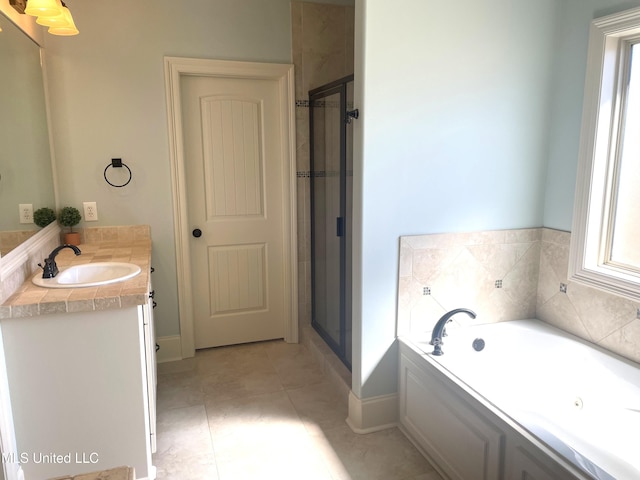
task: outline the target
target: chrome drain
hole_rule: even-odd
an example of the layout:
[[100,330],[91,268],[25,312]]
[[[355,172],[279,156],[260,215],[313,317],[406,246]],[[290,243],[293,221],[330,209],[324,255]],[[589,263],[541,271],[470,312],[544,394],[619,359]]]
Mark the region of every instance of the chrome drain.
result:
[[473,341],[472,346],[475,351],[480,351],[484,349],[485,345],[485,341],[481,338],[477,338]]

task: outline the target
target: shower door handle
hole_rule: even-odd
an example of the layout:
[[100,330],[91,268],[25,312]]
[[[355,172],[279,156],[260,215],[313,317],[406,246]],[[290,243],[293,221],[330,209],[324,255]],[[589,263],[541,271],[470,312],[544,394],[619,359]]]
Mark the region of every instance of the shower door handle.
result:
[[340,237],[344,236],[345,232],[345,226],[344,217],[337,217],[336,220],[336,236]]

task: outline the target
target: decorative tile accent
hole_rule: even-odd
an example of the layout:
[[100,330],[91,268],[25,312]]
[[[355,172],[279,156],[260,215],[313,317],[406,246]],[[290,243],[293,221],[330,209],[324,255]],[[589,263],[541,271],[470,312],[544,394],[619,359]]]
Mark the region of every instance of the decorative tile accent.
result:
[[314,171],[310,174],[315,178],[336,177],[340,177],[340,171]]
[[[479,315],[473,323],[485,323],[522,318],[531,318],[535,316],[535,292],[538,275],[540,233],[535,229],[477,232],[458,234],[442,234],[402,237],[400,247],[400,265],[398,323],[398,334],[407,334],[413,330],[422,331],[430,330],[439,316],[452,309],[464,307],[473,309]],[[426,283],[432,294],[425,297],[423,287]]]
[[328,108],[340,108],[340,102],[338,101],[324,100],[315,100],[313,103],[313,107],[314,107],[321,108],[319,107]]
[[[640,362],[640,320],[640,305],[636,302],[569,281],[567,277],[570,239],[570,233],[544,228],[532,229],[476,232],[457,234],[440,234],[402,237],[400,244],[398,307],[398,335],[420,335],[430,330],[439,316],[451,309],[465,307],[473,309],[479,315],[473,323],[485,323],[528,318],[537,318],[636,362]],[[423,287],[426,283],[435,293],[425,297]],[[461,319],[466,325],[471,320]]]

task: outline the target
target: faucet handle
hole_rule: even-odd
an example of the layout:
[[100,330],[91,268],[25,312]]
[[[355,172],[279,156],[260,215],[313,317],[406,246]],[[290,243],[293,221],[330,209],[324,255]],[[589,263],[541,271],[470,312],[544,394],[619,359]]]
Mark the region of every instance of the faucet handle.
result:
[[52,278],[57,275],[59,271],[55,260],[51,260],[49,257],[44,260],[44,266],[38,264],[43,270],[42,278]]

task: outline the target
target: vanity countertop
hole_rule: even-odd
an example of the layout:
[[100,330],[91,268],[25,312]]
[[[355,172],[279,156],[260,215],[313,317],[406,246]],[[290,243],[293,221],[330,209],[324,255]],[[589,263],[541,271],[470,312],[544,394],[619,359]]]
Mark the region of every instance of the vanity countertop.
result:
[[135,473],[133,468],[124,466],[103,471],[71,476],[58,477],[50,480],[135,480]]
[[63,289],[54,289],[39,287],[33,284],[31,279],[35,273],[12,295],[0,306],[0,319],[28,317],[50,314],[80,312],[124,308],[144,304],[148,301],[151,252],[151,240],[146,239],[127,242],[110,242],[90,243],[78,245],[83,253],[77,257],[71,249],[61,249],[56,258],[56,262],[61,270],[68,266],[96,262],[129,262],[140,266],[142,270],[137,276],[125,281],[101,286]]

